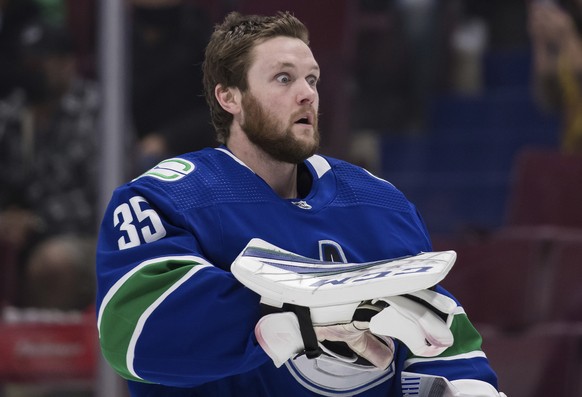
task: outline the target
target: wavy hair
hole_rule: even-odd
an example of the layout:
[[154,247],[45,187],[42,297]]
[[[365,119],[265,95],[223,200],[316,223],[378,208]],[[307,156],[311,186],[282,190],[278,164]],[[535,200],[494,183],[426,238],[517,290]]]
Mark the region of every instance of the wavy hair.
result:
[[306,26],[289,12],[280,12],[273,16],[243,15],[237,12],[230,12],[222,23],[216,26],[205,51],[205,59],[202,66],[204,91],[206,101],[209,105],[212,122],[216,131],[216,138],[218,142],[225,143],[229,135],[233,116],[222,108],[215,96],[215,88],[219,83],[224,87],[235,87],[244,92],[248,89],[247,75],[252,61],[252,49],[257,45],[271,38],[282,36],[300,39],[309,46],[309,34]]

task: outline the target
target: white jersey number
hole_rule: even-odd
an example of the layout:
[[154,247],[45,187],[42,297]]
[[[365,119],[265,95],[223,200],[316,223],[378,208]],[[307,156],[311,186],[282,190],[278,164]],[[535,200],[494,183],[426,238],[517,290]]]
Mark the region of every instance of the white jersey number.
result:
[[[166,231],[159,216],[154,210],[150,208],[145,198],[138,196],[134,196],[126,203],[120,205],[115,209],[113,222],[115,227],[119,226],[120,231],[126,234],[118,239],[118,246],[120,250],[134,247],[140,245],[143,240],[146,244],[160,239],[166,235]],[[150,222],[139,229],[137,228],[146,221]],[[145,203],[147,205],[142,207],[141,203]]]

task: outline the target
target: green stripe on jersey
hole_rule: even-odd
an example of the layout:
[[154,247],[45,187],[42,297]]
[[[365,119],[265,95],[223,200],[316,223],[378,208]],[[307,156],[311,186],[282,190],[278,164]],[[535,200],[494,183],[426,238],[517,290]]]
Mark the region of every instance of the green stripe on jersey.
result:
[[449,357],[481,350],[482,338],[465,313],[455,315],[450,328],[454,336],[454,341],[453,345],[443,352],[439,357]]
[[143,381],[135,372],[133,366],[134,349],[144,325],[148,318],[163,301],[177,288],[195,274],[198,270],[211,265],[200,258],[190,256],[159,258],[153,261],[144,262],[120,279],[108,292],[103,301],[98,320],[101,348],[104,356],[117,373],[127,379]]
[[463,312],[454,315],[450,329],[454,336],[454,343],[442,353],[438,356],[429,358],[410,355],[407,362],[424,361],[429,361],[447,359],[453,359],[456,357],[467,357],[467,354],[474,353],[481,353],[482,337],[469,320],[466,314]]

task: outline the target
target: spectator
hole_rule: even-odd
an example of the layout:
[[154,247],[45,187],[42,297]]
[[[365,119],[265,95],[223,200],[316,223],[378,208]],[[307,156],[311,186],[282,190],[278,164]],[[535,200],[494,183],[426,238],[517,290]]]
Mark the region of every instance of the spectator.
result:
[[94,300],[94,270],[92,265],[94,253],[94,240],[90,238],[80,238],[68,235],[58,235],[47,238],[36,247],[27,264],[25,278],[25,295],[22,302],[24,306],[42,309],[83,310],[90,308]]
[[[69,234],[82,238],[94,236],[96,228],[96,186],[97,132],[96,127],[99,105],[97,89],[95,85],[78,77],[69,38],[63,30],[35,23],[23,31],[21,42],[26,80],[0,103],[0,183],[2,187],[0,194],[0,234],[19,254],[18,263],[26,263],[26,257],[35,257],[36,244],[53,236]],[[26,266],[19,268],[20,276],[24,276]],[[22,302],[22,297],[12,297],[17,303]],[[39,257],[51,261],[48,256]]]
[[536,98],[542,107],[551,111],[559,111],[563,118],[563,130],[561,140],[562,149],[566,152],[582,152],[582,40],[580,27],[582,26],[582,2],[578,0],[564,3],[560,5],[550,1],[542,1],[538,0],[530,2],[529,9],[529,32],[531,37],[534,56],[534,87]]

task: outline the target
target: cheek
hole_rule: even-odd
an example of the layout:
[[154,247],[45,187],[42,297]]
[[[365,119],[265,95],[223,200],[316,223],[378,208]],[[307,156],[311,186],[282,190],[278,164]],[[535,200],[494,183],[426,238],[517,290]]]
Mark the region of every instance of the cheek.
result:
[[290,107],[283,101],[279,98],[271,98],[270,100],[266,100],[263,104],[263,109],[265,110],[266,114],[273,118],[277,120],[283,121],[287,121],[288,117],[290,117],[289,111]]
[[265,108],[278,110],[279,111],[283,110],[287,105],[288,101],[287,97],[285,95],[281,94],[279,95],[275,94],[270,96],[263,99],[261,103],[262,103]]

